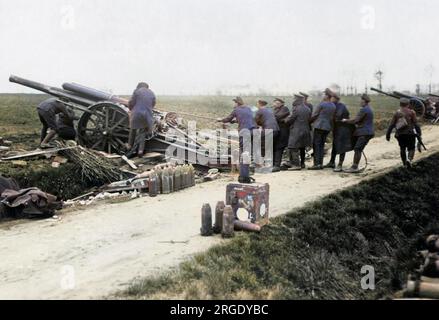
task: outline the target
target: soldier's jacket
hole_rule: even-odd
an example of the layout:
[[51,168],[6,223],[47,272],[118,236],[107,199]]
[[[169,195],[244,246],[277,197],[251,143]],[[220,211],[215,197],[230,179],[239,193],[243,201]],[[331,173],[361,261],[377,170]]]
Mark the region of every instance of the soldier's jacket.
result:
[[57,123],[57,128],[74,127],[74,125],[75,115],[73,111],[67,110],[69,116],[67,116],[63,113],[62,113],[57,116],[56,125]]
[[312,116],[311,121],[313,124],[314,129],[318,129],[326,131],[331,131],[333,128],[334,119],[336,107],[334,103],[330,102],[321,102],[315,109]]
[[415,127],[417,124],[417,120],[416,113],[415,111],[408,108],[402,108],[396,112],[393,117],[390,124],[391,127],[396,127],[396,125],[399,119],[404,118],[405,118],[407,124],[408,125],[398,130],[396,130],[396,138],[397,136],[410,134],[408,135],[415,135],[414,131]]
[[257,127],[256,126],[254,118],[253,113],[250,107],[243,105],[235,107],[231,114],[227,117],[222,120],[220,120],[224,123],[232,123],[236,120],[238,123],[239,131],[246,130],[244,129],[251,130]]
[[302,104],[297,106],[293,106],[291,115],[284,121],[290,126],[290,132],[289,137],[288,148],[292,149],[305,148],[311,146],[312,143],[311,138],[311,126],[310,128],[311,110],[306,104]]
[[275,117],[273,110],[265,107],[258,110],[255,117],[256,124],[264,129],[268,130],[279,131],[280,129]]
[[280,130],[278,137],[276,138],[275,145],[277,149],[282,149],[287,147],[289,138],[289,133],[290,129],[288,124],[285,123],[285,120],[289,117],[290,113],[290,110],[284,105],[278,108],[274,108],[274,114],[279,126]]
[[140,129],[147,128],[151,129],[154,123],[153,110],[156,104],[156,98],[154,93],[150,89],[143,87],[135,90],[129,102],[129,108],[131,111],[130,123],[131,129]]
[[69,113],[68,113],[67,109],[62,103],[58,102],[56,98],[51,98],[44,101],[38,105],[37,109],[40,110],[44,111],[48,114],[54,116],[61,113],[68,117],[69,117]]
[[354,119],[347,121],[347,123],[354,124],[355,124],[357,129],[355,130],[354,135],[355,136],[373,136],[374,134],[374,115],[372,109],[369,105],[366,105],[362,107],[357,115]]
[[338,154],[349,152],[353,150],[353,143],[352,139],[355,128],[352,124],[348,124],[342,123],[343,119],[350,119],[350,114],[346,106],[342,103],[336,103],[335,121],[334,125],[333,136],[333,146]]
[[314,107],[311,103],[307,102],[306,104],[309,108],[311,112],[311,115],[313,113],[314,109]]

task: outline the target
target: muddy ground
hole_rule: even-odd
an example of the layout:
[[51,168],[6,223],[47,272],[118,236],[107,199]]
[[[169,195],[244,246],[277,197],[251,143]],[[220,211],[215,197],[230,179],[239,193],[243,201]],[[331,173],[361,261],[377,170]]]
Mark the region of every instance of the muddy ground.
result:
[[[200,218],[200,209],[203,203],[209,202],[212,206],[225,197],[225,188],[231,178],[204,184],[170,195],[153,198],[146,197],[125,203],[107,204],[73,212],[62,214],[60,220],[50,220],[3,224],[0,228],[0,250],[2,257],[0,264],[0,298],[13,299],[58,299],[101,298],[127,287],[135,278],[153,275],[177,265],[191,256],[223,241],[220,237],[203,238],[199,236]],[[374,177],[400,165],[399,152],[395,139],[390,144],[382,137],[373,140],[366,151],[369,159],[369,166],[366,173],[361,175],[336,174],[330,171],[316,172],[287,172],[265,175],[255,175],[258,181],[271,183],[270,216],[278,216],[335,191],[354,185],[367,178]],[[430,150],[417,157],[423,157],[439,151],[439,127],[424,127],[424,139]],[[352,160],[348,156],[347,163]]]

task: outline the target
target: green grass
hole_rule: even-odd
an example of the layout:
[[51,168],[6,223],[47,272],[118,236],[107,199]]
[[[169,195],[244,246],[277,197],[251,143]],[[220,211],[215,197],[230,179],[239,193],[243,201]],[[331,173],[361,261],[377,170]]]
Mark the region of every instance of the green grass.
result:
[[[178,269],[156,277],[137,281],[119,295],[122,299],[168,299],[172,298],[193,299],[374,299],[387,297],[403,286],[409,273],[419,266],[415,251],[422,249],[424,236],[439,231],[439,218],[436,213],[439,206],[439,153],[418,163],[411,172],[402,168],[349,189],[328,196],[303,208],[277,218],[259,234],[242,234],[228,243],[211,249],[180,265]],[[361,268],[366,265],[374,266],[376,273],[376,291],[363,291],[360,286]]]
[[80,168],[75,164],[71,163],[64,164],[58,168],[52,168],[49,162],[42,160],[34,160],[32,161],[28,161],[26,167],[15,166],[8,162],[0,162],[0,174],[6,177],[13,177],[22,188],[36,187],[46,192],[54,195],[64,200],[71,199],[85,193],[85,191],[91,188],[96,184],[92,182],[84,180],[78,172],[80,172]]
[[[21,134],[32,135],[32,144],[36,144],[41,126],[36,110],[36,106],[47,97],[46,95],[30,94],[0,94],[0,136],[12,137]],[[227,116],[231,111],[233,107],[232,97],[222,96],[162,96],[158,98],[157,109],[161,110],[186,113],[210,117],[214,119]],[[394,98],[381,97],[374,97],[373,105],[376,113],[376,121],[379,131],[388,124],[389,119],[397,107],[398,103]],[[359,111],[359,97],[344,97],[343,100],[349,107],[353,116]],[[215,128],[219,125],[209,120],[198,119],[185,116],[186,119],[197,120],[199,128]],[[261,98],[271,102],[275,97],[271,96],[265,97],[244,97],[247,104],[255,105],[257,100]],[[291,97],[280,97],[286,100],[289,107],[291,106]],[[311,103],[318,104],[318,98],[314,98]]]

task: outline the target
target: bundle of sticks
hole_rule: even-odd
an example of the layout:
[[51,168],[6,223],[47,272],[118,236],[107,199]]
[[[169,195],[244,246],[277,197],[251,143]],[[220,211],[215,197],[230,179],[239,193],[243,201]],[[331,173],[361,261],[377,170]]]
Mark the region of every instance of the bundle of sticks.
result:
[[[103,183],[109,183],[127,178],[125,173],[114,165],[111,160],[107,159],[95,151],[79,146],[64,150],[60,152],[72,162],[77,164],[80,168],[82,178],[91,181],[95,181]],[[67,148],[66,144],[62,142],[57,142],[57,145],[61,148]]]

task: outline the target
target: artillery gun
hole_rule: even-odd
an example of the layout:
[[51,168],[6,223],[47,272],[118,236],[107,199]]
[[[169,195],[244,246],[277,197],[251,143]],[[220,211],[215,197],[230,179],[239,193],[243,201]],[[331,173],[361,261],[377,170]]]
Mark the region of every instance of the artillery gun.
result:
[[[118,96],[74,83],[64,83],[61,89],[11,75],[9,81],[31,88],[55,97],[66,106],[82,113],[77,125],[78,141],[82,146],[99,151],[103,151],[108,153],[123,154],[127,153],[127,144],[130,136],[128,100]],[[155,152],[166,154],[170,146],[174,152],[171,156],[181,160],[194,159],[200,156],[204,159],[208,156],[208,151],[179,127],[178,122],[178,114],[171,112],[165,112],[158,110],[154,110],[155,126],[153,130],[153,138],[147,141],[145,149],[149,152]],[[230,163],[230,158],[226,159],[210,159],[209,163]],[[172,140],[167,134],[171,132],[174,134]]]
[[426,108],[426,99],[414,96],[412,96],[396,91],[389,93],[375,88],[371,88],[371,90],[384,95],[397,99],[406,98],[410,100],[410,104],[412,109],[416,112],[417,116],[422,117],[424,117]]

